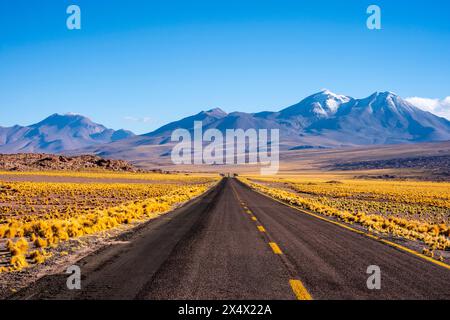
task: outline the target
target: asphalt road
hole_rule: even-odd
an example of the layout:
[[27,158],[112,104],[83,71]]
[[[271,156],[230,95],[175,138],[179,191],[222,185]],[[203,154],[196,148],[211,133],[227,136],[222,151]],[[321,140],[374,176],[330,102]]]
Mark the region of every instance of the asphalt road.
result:
[[[82,290],[68,290],[66,284],[67,274],[45,276],[31,286],[15,294],[14,299],[294,299],[301,298],[324,299],[450,299],[450,271],[414,255],[391,247],[372,239],[303,213],[272,200],[251,190],[234,179],[224,179],[216,188],[204,196],[173,212],[147,223],[132,235],[124,236],[123,241],[96,252],[78,262],[82,275]],[[367,289],[367,268],[371,265],[379,266],[381,271],[381,290],[371,290]]]

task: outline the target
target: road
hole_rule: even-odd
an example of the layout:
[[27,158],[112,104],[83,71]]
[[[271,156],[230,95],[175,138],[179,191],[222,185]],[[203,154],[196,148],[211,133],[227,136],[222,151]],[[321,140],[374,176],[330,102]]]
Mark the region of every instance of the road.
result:
[[[450,271],[414,255],[410,254],[333,224],[300,212],[255,192],[234,179],[224,179],[213,191],[183,207],[147,223],[132,235],[79,261],[82,275],[82,290],[68,290],[66,284],[67,274],[48,275],[16,294],[13,298],[20,299],[284,299],[450,299]],[[381,271],[381,290],[368,290],[367,285],[367,268],[371,265],[379,266]]]

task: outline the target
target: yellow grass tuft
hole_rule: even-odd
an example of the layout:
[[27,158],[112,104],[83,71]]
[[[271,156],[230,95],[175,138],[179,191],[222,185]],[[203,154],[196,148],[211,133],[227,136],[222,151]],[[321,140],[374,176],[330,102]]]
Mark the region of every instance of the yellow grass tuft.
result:
[[[11,254],[9,270],[19,270],[25,267],[30,263],[42,263],[48,255],[43,249],[49,247],[54,248],[62,242],[79,237],[106,231],[122,225],[154,218],[170,210],[175,206],[203,193],[218,181],[218,177],[159,174],[139,174],[77,173],[57,172],[42,175],[75,176],[90,179],[92,183],[5,182],[0,197],[0,234],[0,238],[7,239],[7,249]],[[153,180],[148,183],[95,183],[95,178],[115,179]],[[36,249],[28,252],[30,248],[29,243]],[[31,175],[41,175],[41,173],[31,173]],[[25,259],[28,254],[29,262]]]
[[29,256],[33,263],[38,264],[42,264],[47,259],[51,256],[51,254],[46,252],[45,249],[41,249],[39,250],[35,250],[30,253]]

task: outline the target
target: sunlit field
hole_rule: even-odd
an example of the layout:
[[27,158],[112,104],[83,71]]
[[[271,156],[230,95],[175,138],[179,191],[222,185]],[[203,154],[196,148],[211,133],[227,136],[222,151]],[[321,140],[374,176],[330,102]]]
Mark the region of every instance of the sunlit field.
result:
[[[44,262],[51,254],[48,249],[68,240],[112,229],[119,226],[154,218],[205,192],[218,181],[218,177],[178,175],[174,174],[139,174],[105,173],[35,172],[37,173],[0,173],[4,176],[14,176],[39,177],[41,181],[0,181],[0,272],[17,271],[31,265]],[[44,180],[49,176],[85,178],[87,183],[49,182]],[[96,183],[94,179],[112,179],[107,183]],[[147,183],[124,183],[130,180],[142,180]]]
[[315,178],[306,176],[300,177],[291,176],[268,178],[247,176],[239,179],[253,188],[272,197],[309,211],[338,219],[346,223],[358,225],[367,229],[371,233],[418,241],[423,244],[423,253],[438,259],[445,259],[436,252],[450,248],[450,183],[405,181],[364,180],[352,179],[337,179],[330,176]]

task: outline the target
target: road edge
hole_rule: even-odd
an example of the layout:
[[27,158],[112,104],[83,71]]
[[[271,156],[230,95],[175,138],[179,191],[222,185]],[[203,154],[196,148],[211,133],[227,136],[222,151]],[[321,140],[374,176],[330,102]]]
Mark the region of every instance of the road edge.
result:
[[411,254],[422,259],[444,268],[450,270],[450,265],[440,261],[434,259],[430,257],[413,250],[401,245],[366,232],[356,229],[338,221],[334,221],[318,214],[304,210],[263,193],[258,190],[252,188],[237,178],[236,180],[244,186],[255,192],[272,200],[296,210],[302,213],[332,224],[356,233],[367,237],[371,239],[389,246],[400,251]]

